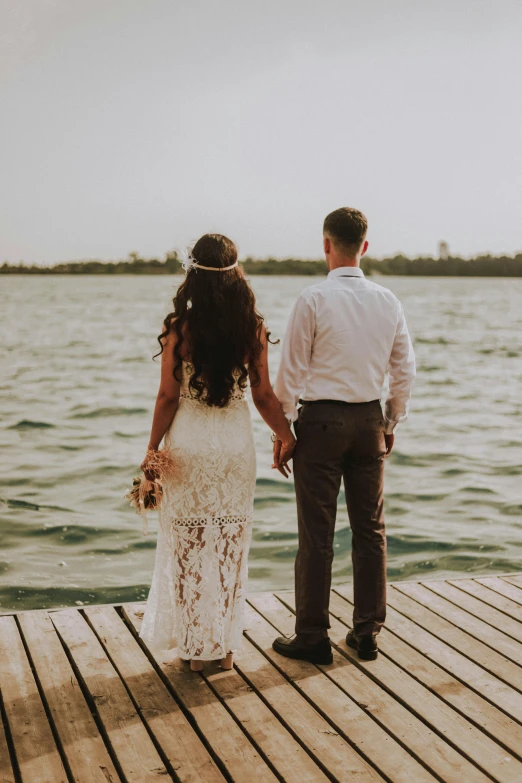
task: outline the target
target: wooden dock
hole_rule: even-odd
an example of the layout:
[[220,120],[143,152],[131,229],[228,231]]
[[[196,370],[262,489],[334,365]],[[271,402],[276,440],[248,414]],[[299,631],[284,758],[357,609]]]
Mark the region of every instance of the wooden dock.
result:
[[270,649],[275,634],[293,634],[293,593],[251,594],[244,643],[233,670],[226,672],[209,663],[201,675],[170,655],[153,655],[137,637],[144,605],[132,604],[24,612],[0,617],[0,783],[45,783],[173,780],[194,783],[233,781],[237,783],[384,781],[391,783],[451,783],[522,782],[522,578],[522,574],[457,580],[395,583],[389,587],[387,624],[379,640],[381,653],[376,661],[363,663],[344,642],[352,611],[350,585],[333,589],[331,604],[334,663],[324,667],[282,658]]

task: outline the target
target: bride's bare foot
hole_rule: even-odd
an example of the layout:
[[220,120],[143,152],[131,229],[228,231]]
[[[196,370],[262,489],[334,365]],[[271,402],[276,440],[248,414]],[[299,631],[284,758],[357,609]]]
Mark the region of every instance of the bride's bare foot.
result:
[[190,667],[192,671],[198,672],[203,670],[204,666],[204,662],[200,660],[191,660],[190,663]]
[[233,667],[233,653],[231,652],[226,655],[227,656],[222,659],[221,660],[221,668],[225,670],[231,670]]

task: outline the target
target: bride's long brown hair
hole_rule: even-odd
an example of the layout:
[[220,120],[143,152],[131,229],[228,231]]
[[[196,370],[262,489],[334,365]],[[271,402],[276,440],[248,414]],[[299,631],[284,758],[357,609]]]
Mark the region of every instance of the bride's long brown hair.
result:
[[[262,350],[260,338],[263,318],[257,310],[254,295],[239,266],[224,272],[200,270],[193,266],[173,297],[173,311],[164,319],[164,330],[158,338],[162,354],[163,346],[162,340],[171,333],[176,334],[174,375],[180,382],[183,359],[190,359],[193,369],[188,385],[196,398],[202,399],[210,406],[225,407],[229,401],[237,381],[242,389],[246,387],[249,374],[246,363],[250,364],[253,385],[260,383],[256,364]],[[237,248],[231,240],[220,234],[205,234],[193,246],[192,255],[199,264],[217,269],[232,266],[237,260]]]

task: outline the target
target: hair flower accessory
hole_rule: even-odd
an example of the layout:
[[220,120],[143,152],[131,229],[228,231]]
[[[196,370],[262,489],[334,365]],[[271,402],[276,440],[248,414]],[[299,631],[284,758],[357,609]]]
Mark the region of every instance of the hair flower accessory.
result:
[[185,248],[187,249],[181,251],[181,258],[182,256],[181,264],[185,272],[188,273],[192,269],[198,267],[198,263],[194,256],[190,247]]
[[185,250],[181,251],[182,261],[181,259],[181,264],[186,274],[192,269],[216,272],[225,272],[238,267],[238,262],[237,260],[231,265],[224,267],[212,267],[201,265],[194,256],[191,248],[187,247]]

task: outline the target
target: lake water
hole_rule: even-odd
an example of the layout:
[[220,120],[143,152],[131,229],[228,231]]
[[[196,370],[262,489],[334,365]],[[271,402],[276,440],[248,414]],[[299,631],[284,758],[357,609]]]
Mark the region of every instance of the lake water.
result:
[[[123,498],[144,455],[159,376],[159,364],[150,359],[178,277],[6,277],[0,278],[0,610],[144,599],[147,593],[153,567],[156,521],[152,514],[148,538],[141,535],[141,521]],[[390,579],[399,579],[514,571],[522,568],[522,279],[436,279],[387,277],[378,279],[402,299],[416,348],[418,374],[409,421],[398,430],[395,451],[386,464],[386,502]],[[253,410],[259,464],[254,533],[250,561],[250,589],[291,588],[297,537],[293,485],[270,469],[270,432]],[[253,278],[252,284],[274,336],[282,337],[289,311],[298,293],[316,280],[297,277]],[[349,524],[341,495],[336,538],[335,581],[346,581],[351,575]],[[272,374],[278,365],[279,347],[271,355]]]

